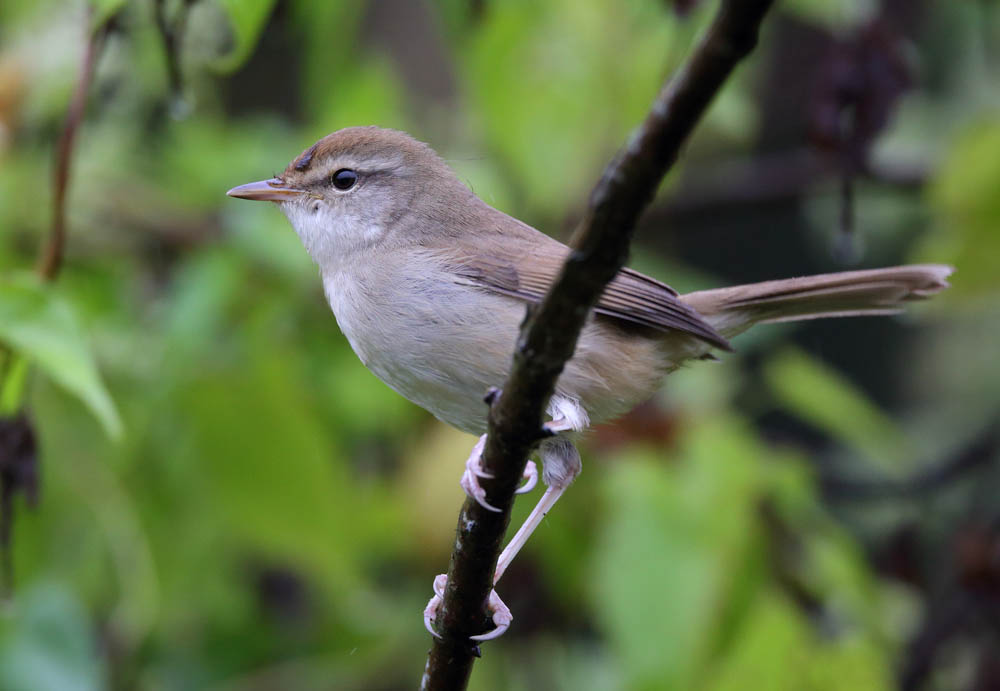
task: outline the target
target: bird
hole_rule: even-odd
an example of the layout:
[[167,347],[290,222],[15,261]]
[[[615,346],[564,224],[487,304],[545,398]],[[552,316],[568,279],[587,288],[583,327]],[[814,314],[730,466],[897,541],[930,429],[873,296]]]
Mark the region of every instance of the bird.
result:
[[[480,464],[488,418],[483,394],[505,381],[527,306],[541,301],[571,251],[566,245],[481,200],[430,146],[401,131],[368,126],[343,128],[324,137],[293,159],[279,176],[230,188],[229,197],[277,203],[319,269],[325,296],[340,328],[362,363],[391,388],[449,425],[480,437],[465,465],[460,484],[469,496],[492,511],[479,479],[488,476]],[[546,435],[538,449],[546,492],[499,557],[494,584],[582,467],[573,437],[592,424],[616,418],[657,392],[666,376],[689,361],[715,358],[715,353],[733,350],[729,340],[757,324],[834,317],[896,314],[910,301],[927,298],[946,288],[953,267],[936,263],[805,276],[680,294],[664,282],[623,267],[605,289],[583,327],[574,353],[560,376],[547,407]],[[493,590],[488,601],[495,629],[472,638],[478,641],[499,637],[509,626],[513,616]],[[431,633],[447,577],[434,578],[434,594],[424,613],[424,624]],[[537,467],[529,460],[520,492],[531,491],[538,479]]]

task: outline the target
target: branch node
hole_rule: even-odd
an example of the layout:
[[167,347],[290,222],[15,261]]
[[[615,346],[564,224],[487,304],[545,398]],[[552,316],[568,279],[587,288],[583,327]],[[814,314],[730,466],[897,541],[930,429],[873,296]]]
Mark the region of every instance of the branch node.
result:
[[502,393],[502,389],[498,387],[493,386],[488,389],[483,399],[483,400],[488,406],[492,406],[498,400]]

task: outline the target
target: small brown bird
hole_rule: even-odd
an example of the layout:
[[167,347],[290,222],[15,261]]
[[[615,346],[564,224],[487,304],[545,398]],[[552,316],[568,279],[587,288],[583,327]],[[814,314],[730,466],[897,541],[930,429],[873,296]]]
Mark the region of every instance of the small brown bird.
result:
[[[293,160],[279,177],[236,187],[227,193],[238,198],[278,202],[320,270],[326,296],[342,331],[363,363],[394,390],[460,430],[482,435],[486,429],[485,391],[505,381],[526,304],[541,300],[570,250],[563,244],[485,203],[469,190],[431,148],[402,132],[371,127],[347,128],[328,135]],[[915,265],[778,280],[680,295],[666,284],[626,268],[609,284],[581,333],[573,358],[567,363],[548,406],[550,431],[560,433],[543,441],[539,450],[547,491],[499,559],[494,584],[532,532],[581,469],[579,454],[566,435],[625,412],[657,391],[664,376],[688,360],[710,357],[714,350],[732,350],[728,339],[756,324],[827,317],[894,314],[907,302],[928,297],[947,287],[951,266]],[[479,483],[483,435],[467,462],[461,486],[483,506],[492,510]],[[497,628],[476,640],[499,636],[511,622],[510,612],[493,592],[489,601]],[[429,631],[446,581],[439,575],[424,619]],[[525,492],[534,486],[538,473],[532,462],[526,471]]]

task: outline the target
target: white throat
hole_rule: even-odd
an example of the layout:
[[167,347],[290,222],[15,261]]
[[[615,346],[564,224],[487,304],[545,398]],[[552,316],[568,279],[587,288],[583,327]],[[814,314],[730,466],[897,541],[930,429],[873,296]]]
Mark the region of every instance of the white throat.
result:
[[346,262],[355,262],[359,251],[369,248],[385,236],[386,231],[382,226],[348,210],[334,210],[323,200],[314,199],[303,202],[287,202],[279,205],[312,258],[320,267],[324,274],[335,273]]

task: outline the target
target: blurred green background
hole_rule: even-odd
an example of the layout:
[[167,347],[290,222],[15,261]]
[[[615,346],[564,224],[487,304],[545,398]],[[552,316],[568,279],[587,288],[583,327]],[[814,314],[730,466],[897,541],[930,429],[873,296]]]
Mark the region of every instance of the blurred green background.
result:
[[[347,125],[399,127],[432,144],[484,200],[564,240],[580,216],[590,186],[708,22],[716,5],[695,0],[92,0],[4,0],[0,5],[0,344],[0,468],[9,571],[0,619],[0,690],[77,689],[392,689],[416,687],[430,640],[420,621],[434,575],[445,570],[462,495],[457,480],[472,441],[382,386],[355,358],[325,304],[316,269],[277,209],[228,199],[227,188],[272,174],[320,136]],[[487,645],[473,672],[472,689],[1000,689],[1000,349],[1000,7],[988,0],[787,0],[767,19],[760,46],[720,94],[639,230],[631,264],[685,290],[822,271],[924,260],[955,263],[953,289],[899,317],[763,327],[737,340],[738,354],[678,371],[655,400],[586,438],[583,473],[505,577],[499,592],[516,614],[509,634]],[[103,36],[71,167],[66,262],[57,280],[44,286],[31,275],[51,223],[55,152],[88,39]],[[538,494],[519,499],[517,523]]]

